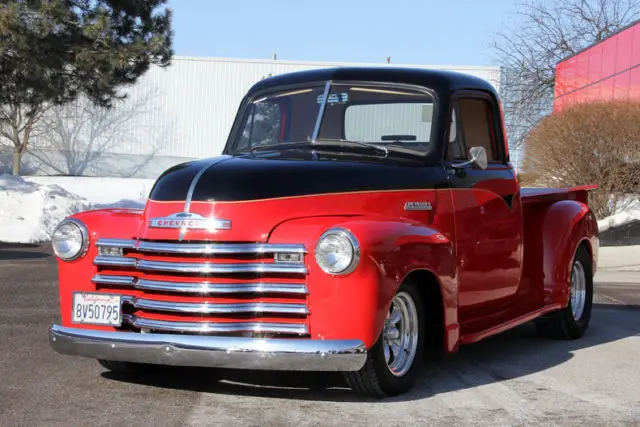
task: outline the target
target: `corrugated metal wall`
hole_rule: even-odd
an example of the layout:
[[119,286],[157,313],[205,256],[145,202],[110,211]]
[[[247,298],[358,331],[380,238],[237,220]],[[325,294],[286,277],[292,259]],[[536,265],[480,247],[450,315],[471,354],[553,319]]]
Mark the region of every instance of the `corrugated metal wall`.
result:
[[[133,98],[153,94],[153,114],[146,115],[143,121],[131,122],[131,134],[139,133],[134,127],[141,129],[165,129],[157,155],[189,157],[200,157],[218,155],[223,148],[240,101],[250,86],[266,76],[308,69],[350,65],[368,65],[364,64],[298,62],[263,60],[245,60],[175,57],[171,66],[165,69],[155,67],[148,72],[130,92]],[[412,67],[449,69],[475,75],[487,79],[497,87],[499,79],[499,69],[492,67],[444,67],[411,65]],[[145,154],[151,148],[144,142],[144,135],[138,135],[129,142],[125,141],[118,149],[127,154]]]
[[[246,91],[256,82],[268,76],[309,69],[342,66],[384,66],[384,64],[307,62],[179,57],[173,57],[172,65],[166,68],[153,67],[133,86],[124,90],[130,96],[126,102],[109,111],[97,110],[88,103],[79,102],[51,112],[50,125],[46,125],[30,145],[29,151],[23,158],[23,173],[31,175],[72,174],[88,176],[129,176],[153,178],[172,165],[192,159],[219,155],[224,146],[239,104]],[[444,69],[467,73],[486,79],[498,88],[500,72],[498,67],[450,67],[391,64],[391,66]],[[0,151],[0,173],[11,164],[11,152]]]

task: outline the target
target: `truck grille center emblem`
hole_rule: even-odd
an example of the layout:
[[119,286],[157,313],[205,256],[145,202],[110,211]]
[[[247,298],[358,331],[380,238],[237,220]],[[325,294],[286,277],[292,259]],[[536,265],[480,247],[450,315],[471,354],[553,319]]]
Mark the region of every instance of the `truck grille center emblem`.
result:
[[226,230],[231,229],[231,222],[232,221],[214,218],[207,218],[194,213],[180,212],[165,217],[153,218],[149,220],[149,227],[156,228],[187,229],[221,230]]

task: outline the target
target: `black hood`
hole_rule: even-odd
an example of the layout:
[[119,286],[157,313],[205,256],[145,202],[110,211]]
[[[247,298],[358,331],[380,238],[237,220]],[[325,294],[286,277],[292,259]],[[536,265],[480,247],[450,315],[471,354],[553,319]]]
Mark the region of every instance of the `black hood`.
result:
[[397,163],[344,158],[338,159],[334,156],[320,156],[308,153],[286,154],[278,153],[272,156],[246,157],[222,156],[180,164],[164,172],[157,180],[150,194],[150,199],[158,201],[178,201],[190,199],[194,201],[232,201],[255,200],[316,194],[360,191],[441,188],[448,186],[445,174],[441,167],[427,166],[413,162],[399,164]]

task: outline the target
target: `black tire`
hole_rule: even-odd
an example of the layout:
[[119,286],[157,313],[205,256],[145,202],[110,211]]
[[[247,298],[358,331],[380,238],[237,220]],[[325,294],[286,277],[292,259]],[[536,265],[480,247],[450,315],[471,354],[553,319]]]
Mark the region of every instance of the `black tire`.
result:
[[582,244],[578,249],[574,258],[572,266],[579,262],[584,270],[586,289],[586,295],[584,304],[584,308],[581,315],[577,320],[574,318],[572,302],[570,297],[569,304],[564,309],[554,312],[549,315],[536,320],[535,324],[539,334],[542,336],[555,339],[570,340],[582,337],[588,328],[591,316],[593,300],[593,284],[592,263],[590,255],[585,247]]
[[416,352],[411,365],[407,372],[401,376],[396,376],[392,373],[385,360],[383,336],[385,332],[381,332],[380,336],[375,344],[368,352],[365,365],[358,371],[344,373],[345,380],[354,392],[360,395],[371,397],[380,398],[402,394],[407,391],[413,386],[423,361],[424,354],[425,328],[424,303],[415,283],[405,283],[400,286],[398,293],[405,292],[410,295],[416,307],[418,322],[418,336]]

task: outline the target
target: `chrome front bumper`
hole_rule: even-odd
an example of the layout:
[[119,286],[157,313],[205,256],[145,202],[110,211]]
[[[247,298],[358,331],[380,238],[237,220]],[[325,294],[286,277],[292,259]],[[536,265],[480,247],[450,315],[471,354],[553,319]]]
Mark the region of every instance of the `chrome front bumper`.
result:
[[50,344],[57,353],[100,359],[177,366],[189,366],[240,369],[312,371],[358,371],[364,364],[368,353],[362,341],[356,340],[273,339],[167,334],[150,334],[130,332],[113,332],[64,327],[53,323],[49,330]]

